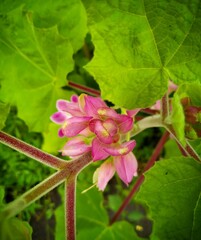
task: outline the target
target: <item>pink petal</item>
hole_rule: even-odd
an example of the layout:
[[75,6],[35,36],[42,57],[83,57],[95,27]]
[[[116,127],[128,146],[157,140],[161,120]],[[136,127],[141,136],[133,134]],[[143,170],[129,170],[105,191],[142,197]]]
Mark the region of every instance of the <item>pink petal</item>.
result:
[[133,117],[141,110],[141,108],[137,108],[132,110],[127,110],[126,112],[128,116]]
[[108,107],[102,107],[98,109],[97,112],[99,116],[99,117],[103,118],[108,117],[106,118],[110,118],[114,120],[118,119],[119,114],[113,109],[112,109]]
[[91,138],[90,137],[94,136],[94,134],[90,131],[89,127],[86,128],[79,133],[79,134],[83,136]]
[[53,114],[50,118],[52,121],[58,124],[62,124],[67,118],[66,114],[65,114],[61,112],[57,112]]
[[126,133],[130,131],[132,129],[133,125],[133,118],[129,116],[125,115],[119,115],[119,117],[117,121],[119,125],[118,124],[119,130],[122,133]]
[[152,105],[150,109],[156,110],[160,110],[161,108],[161,101],[159,99],[153,106]]
[[75,157],[76,156],[82,155],[82,154],[91,150],[91,147],[89,145],[85,144],[85,143],[81,137],[77,137],[67,142],[61,151],[62,151],[62,155],[67,156]]
[[105,152],[103,148],[106,146],[102,143],[96,138],[94,138],[92,142],[92,153],[93,161],[101,160],[105,159],[110,155],[106,152]]
[[100,120],[96,121],[94,129],[94,133],[96,134],[100,141],[106,144],[110,144],[113,143],[113,138],[104,126],[103,124],[105,124],[101,121]]
[[85,94],[81,94],[78,98],[78,104],[81,111],[81,112],[85,113],[85,108],[84,110],[85,106],[85,96],[88,96]]
[[83,114],[80,110],[79,106],[77,102],[71,102],[64,100],[58,100],[56,104],[58,110],[61,111],[65,112],[69,114],[71,115],[69,116],[83,116]]
[[67,106],[69,102],[69,101],[64,100],[60,99],[61,100],[57,100],[56,105],[56,106],[59,111],[67,111],[68,107],[67,109]]
[[123,181],[127,186],[129,182],[130,183],[134,175],[136,175],[138,164],[136,159],[132,152],[131,152],[126,155],[120,156],[118,156],[114,157],[114,165],[117,172],[122,181]]
[[72,95],[71,98],[71,102],[78,103],[78,96],[76,95]]
[[117,124],[116,124],[114,120],[110,119],[108,119],[103,122],[103,127],[107,130],[111,137],[112,136],[113,136],[117,134],[118,130]]
[[113,156],[127,155],[130,151],[131,152],[136,145],[136,142],[133,140],[126,142],[120,145],[116,145],[118,144],[112,146],[112,145],[104,147],[103,149],[109,154]]
[[98,190],[104,191],[105,188],[107,184],[114,175],[115,171],[115,169],[112,162],[111,161],[107,161],[105,162],[96,170],[94,174],[93,181],[94,183],[97,182],[97,187],[100,189]]
[[64,137],[63,129],[61,127],[58,132],[58,136],[62,138],[63,137]]
[[93,119],[89,122],[89,126],[90,132],[91,130],[94,134],[95,132],[95,126],[97,122],[101,122],[101,120],[97,119]]
[[65,121],[65,125],[63,127],[63,132],[65,136],[70,137],[76,136],[78,134],[83,130],[88,127],[89,122],[91,119],[91,117],[72,117],[70,118]]
[[94,97],[85,95],[85,104],[84,108],[88,116],[97,116],[97,111],[98,109],[103,107],[107,107],[107,106],[104,101],[100,98],[98,97]]
[[171,81],[169,81],[168,84],[168,92],[169,94],[172,93],[172,92],[177,90],[178,86]]

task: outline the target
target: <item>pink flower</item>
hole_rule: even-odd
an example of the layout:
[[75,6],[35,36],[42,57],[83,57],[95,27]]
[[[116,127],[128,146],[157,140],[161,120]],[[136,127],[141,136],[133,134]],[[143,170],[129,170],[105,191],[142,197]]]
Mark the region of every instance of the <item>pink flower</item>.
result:
[[129,154],[114,157],[113,160],[109,160],[104,162],[95,172],[93,177],[93,181],[97,186],[99,190],[104,191],[105,188],[107,184],[114,175],[116,171],[118,175],[123,182],[127,185],[132,181],[133,177],[133,176],[137,176],[137,168],[138,166],[137,161],[135,157],[132,152],[128,153]]
[[139,109],[127,113],[129,114],[119,114],[113,109],[109,108],[101,98],[89,96],[82,93],[79,97],[75,95],[71,96],[71,101],[62,100],[58,100],[56,106],[58,111],[51,116],[51,120],[61,126],[58,133],[60,137],[66,137],[71,138],[66,144],[61,151],[62,155],[69,156],[72,158],[79,156],[88,151],[92,151],[93,161],[104,160],[111,156],[112,162],[106,162],[97,170],[98,184],[99,189],[104,189],[108,181],[109,181],[116,171],[121,179],[127,184],[131,181],[137,169],[137,165],[136,160],[132,152],[136,144],[134,140],[123,142],[122,139],[125,139],[125,135],[131,131],[133,127],[133,115],[137,113]]

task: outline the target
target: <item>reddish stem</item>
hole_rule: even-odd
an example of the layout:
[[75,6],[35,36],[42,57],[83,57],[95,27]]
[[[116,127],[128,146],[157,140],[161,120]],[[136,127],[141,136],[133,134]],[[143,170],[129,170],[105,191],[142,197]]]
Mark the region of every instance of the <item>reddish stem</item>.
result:
[[159,111],[158,110],[154,110],[149,108],[143,108],[145,109],[141,109],[140,111],[145,113],[153,115],[159,113]]
[[165,121],[165,120],[169,115],[169,98],[167,93],[166,93],[161,100],[161,110],[162,120]]
[[[111,220],[110,223],[111,226],[119,217],[125,208],[129,203],[134,195],[142,184],[144,180],[144,174],[140,175],[130,192],[128,196],[126,197],[118,210]],[[169,132],[166,131],[161,138],[158,143],[152,155],[145,168],[144,169],[144,173],[153,166],[154,163],[158,158],[163,148],[164,144],[165,144],[169,137]]]
[[75,214],[75,185],[76,177],[75,175],[71,175],[66,181],[65,188],[65,200],[66,198],[65,205],[65,212],[66,222],[65,220],[66,228],[66,239],[69,240],[74,240],[76,235],[76,231]]
[[73,176],[77,176],[78,173],[85,167],[92,162],[92,157],[90,152],[88,152],[76,159],[71,161],[67,161],[64,169],[58,171],[25,193],[15,200],[6,205],[2,210],[2,213],[5,218],[13,217],[14,216],[19,212],[21,211],[33,202],[40,198],[64,181],[69,178]]
[[75,83],[71,81],[68,81],[68,85],[73,88],[81,91],[84,92],[88,93],[95,96],[100,96],[100,91],[98,90],[96,90],[92,88],[87,87],[83,85]]
[[20,152],[21,152],[27,156],[32,158],[48,166],[56,169],[60,169],[64,167],[66,165],[66,161],[44,152],[35,147],[28,144],[2,131],[0,131],[0,142]]

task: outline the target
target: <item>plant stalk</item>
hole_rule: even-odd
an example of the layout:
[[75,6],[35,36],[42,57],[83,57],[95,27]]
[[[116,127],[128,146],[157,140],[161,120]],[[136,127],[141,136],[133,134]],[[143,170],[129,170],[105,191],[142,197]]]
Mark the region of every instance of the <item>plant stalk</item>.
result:
[[75,240],[76,236],[76,220],[75,216],[76,198],[75,194],[76,178],[76,174],[75,176],[74,174],[69,176],[65,183],[65,216],[66,222],[65,220],[66,228],[66,240]]
[[44,152],[39,149],[20,140],[2,131],[0,131],[0,142],[18,151],[35,160],[39,161],[39,162],[44,164],[55,169],[61,169],[66,165],[66,161],[63,160],[50,154]]
[[133,130],[131,132],[131,136],[134,136],[138,134],[148,128],[157,127],[164,127],[160,114],[155,115],[146,117],[139,121],[135,124]]
[[14,216],[31,204],[33,202],[40,198],[63,182],[64,182],[66,178],[73,175],[76,176],[80,170],[87,166],[92,160],[91,153],[89,152],[74,160],[68,162],[67,161],[64,169],[60,170],[53,174],[42,182],[37,185],[25,193],[15,200],[6,205],[1,211],[0,216],[2,217],[9,218]]

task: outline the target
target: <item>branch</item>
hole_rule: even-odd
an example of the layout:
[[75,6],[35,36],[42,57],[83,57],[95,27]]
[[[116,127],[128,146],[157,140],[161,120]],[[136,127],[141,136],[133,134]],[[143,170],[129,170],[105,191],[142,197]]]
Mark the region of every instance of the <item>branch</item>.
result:
[[74,160],[66,162],[65,168],[63,169],[58,171],[28,191],[12,202],[8,204],[3,208],[1,213],[1,217],[8,218],[15,216],[17,214],[32,203],[33,202],[40,198],[63,182],[70,176],[76,176],[80,170],[87,166],[92,160],[91,153],[89,152]]
[[72,82],[73,81],[68,81],[68,86],[69,86],[74,89],[76,89],[82,92],[86,92],[85,93],[93,95],[97,97],[100,96],[100,91],[86,86]]
[[66,161],[63,160],[50,154],[44,152],[39,149],[20,140],[2,131],[0,131],[0,142],[26,155],[27,156],[32,158],[46,165],[55,169],[61,169],[66,165]]
[[76,180],[76,176],[74,175],[70,175],[65,184],[65,216],[66,222],[65,220],[66,226],[66,239],[69,240],[74,240],[76,235],[76,222],[75,215],[76,201],[75,192]]

